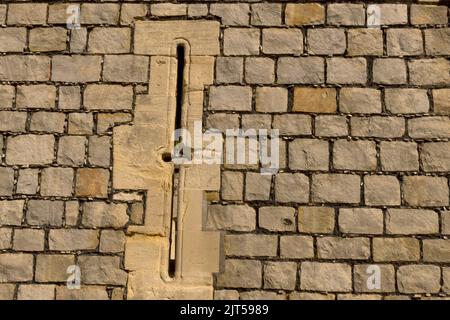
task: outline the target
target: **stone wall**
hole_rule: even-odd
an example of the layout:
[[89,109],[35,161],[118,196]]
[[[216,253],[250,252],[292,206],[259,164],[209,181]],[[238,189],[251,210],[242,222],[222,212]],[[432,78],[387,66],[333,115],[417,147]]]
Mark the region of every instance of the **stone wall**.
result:
[[[214,85],[205,87],[204,123],[207,128],[280,129],[281,172],[273,176],[261,175],[257,166],[222,166],[221,191],[209,207],[209,226],[225,233],[223,247],[225,258],[222,272],[215,277],[215,299],[385,299],[450,297],[450,198],[449,193],[450,149],[450,35],[448,7],[444,2],[326,1],[246,1],[226,2],[201,0],[172,2],[156,1],[87,1],[81,4],[81,29],[69,29],[67,7],[77,2],[3,1],[0,5],[0,138],[1,155],[0,178],[0,299],[127,299],[128,270],[124,264],[125,244],[129,227],[144,224],[146,190],[115,190],[113,184],[113,126],[133,124],[137,98],[148,92],[150,56],[136,54],[135,20],[215,20],[221,22],[220,54],[215,61]],[[72,290],[66,286],[67,267],[74,265],[81,269],[81,289]],[[382,287],[371,290],[366,284],[373,266],[379,267]],[[371,4],[377,4],[381,26],[368,26]]]

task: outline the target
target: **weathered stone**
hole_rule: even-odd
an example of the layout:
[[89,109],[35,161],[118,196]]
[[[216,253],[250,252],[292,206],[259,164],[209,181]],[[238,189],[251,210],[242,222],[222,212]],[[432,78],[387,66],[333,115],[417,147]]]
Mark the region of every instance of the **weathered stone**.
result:
[[229,259],[225,261],[225,271],[217,276],[217,284],[219,287],[240,288],[260,288],[262,283],[262,279],[261,262],[252,260],[239,260]]
[[25,282],[33,280],[33,255],[29,254],[17,253],[0,253],[0,282]]
[[423,53],[423,46],[422,33],[420,29],[388,29],[387,34],[387,52],[389,56],[402,56],[419,55]]
[[320,140],[312,139],[297,139],[289,144],[289,167],[294,170],[328,170],[329,164],[329,146],[328,142]]
[[397,58],[386,58],[382,59],[376,59],[373,64],[373,79],[374,83],[391,85],[394,84],[405,84],[407,80],[407,74],[405,61],[401,59]]
[[75,194],[78,196],[86,197],[107,198],[108,192],[108,188],[110,175],[109,170],[105,169],[82,168],[77,170],[76,179],[76,187]]
[[126,212],[127,208],[125,204],[109,204],[102,202],[87,202],[84,206],[83,214],[82,223],[85,227],[102,227],[119,228],[124,226],[128,223],[129,218]]
[[360,56],[364,55],[375,56],[381,56],[383,53],[383,34],[382,30],[373,28],[358,28],[354,29],[350,29],[347,31],[348,43],[348,55],[353,56]]
[[14,96],[15,98],[15,89],[13,86],[7,85],[0,85],[0,108],[4,109],[8,109],[12,108],[13,102]]
[[0,56],[0,81],[48,81],[50,78],[50,58],[46,56],[28,55],[24,56],[5,55],[7,56]]
[[237,57],[218,57],[216,60],[216,81],[219,83],[241,83],[243,78],[243,58]]
[[157,16],[167,17],[168,16],[182,16],[186,15],[187,8],[187,4],[182,4],[162,3],[158,3],[160,4],[155,4],[151,5],[151,11],[152,15]]
[[54,157],[54,147],[55,139],[53,135],[33,135],[22,135],[8,138],[8,147],[6,155],[6,163],[14,165],[35,165],[52,164]]
[[301,112],[324,113],[332,113],[336,112],[337,108],[336,97],[336,90],[333,88],[295,88],[294,95],[293,112]]
[[[372,293],[377,292],[395,292],[395,268],[391,265],[375,265],[366,264],[362,265],[354,265],[354,286],[356,292],[368,292]],[[380,271],[380,286],[379,288],[373,285],[373,270],[378,270],[372,267],[378,267]]]
[[251,16],[251,24],[255,26],[276,26],[281,25],[282,5],[277,3],[256,3],[251,6],[252,11]]
[[289,294],[289,300],[315,300],[313,301],[322,300],[335,300],[335,295],[333,294],[312,293],[309,292],[293,292]]
[[336,57],[327,59],[327,83],[334,84],[365,84],[367,81],[367,64],[366,59],[362,58],[346,58]]
[[450,62],[443,58],[423,59],[413,60],[408,62],[410,78],[410,83],[414,85],[448,85],[450,82]]
[[311,193],[312,191],[312,200],[316,203],[360,203],[360,177],[355,175],[339,174],[317,174],[313,175]]
[[[308,203],[309,197],[309,180],[307,176],[303,174],[299,173],[289,174],[291,173],[282,173],[275,176],[275,198],[277,202],[285,202]],[[292,187],[295,186],[295,188]]]
[[242,130],[257,130],[266,129],[271,127],[272,119],[271,115],[267,114],[243,114],[241,118],[242,125],[241,126]]
[[278,61],[277,78],[278,83],[283,84],[317,84],[324,83],[325,79],[325,66],[324,59],[319,57],[281,57]]
[[303,35],[300,30],[290,29],[285,29],[272,28],[263,30],[262,45],[262,51],[267,54],[287,54],[298,55],[303,52]]
[[275,77],[275,65],[273,60],[269,58],[255,58],[251,57],[246,59],[245,66],[245,78],[247,83],[252,84],[273,84]]
[[330,28],[322,28],[320,29],[309,29],[307,34],[308,40],[308,53],[315,55],[324,55],[343,54],[346,49],[346,38],[344,29]]
[[321,24],[325,22],[325,8],[320,4],[316,3],[294,4],[290,3],[286,5],[285,16],[286,24],[292,26]]
[[339,227],[340,231],[344,233],[355,234],[383,234],[383,212],[379,209],[354,208],[352,209],[339,209]]
[[334,25],[355,26],[363,26],[365,23],[365,10],[362,4],[336,3],[331,3],[327,8],[327,23]]
[[[379,25],[388,25],[407,24],[408,20],[407,4],[378,4],[377,6],[379,9]],[[369,15],[370,9],[367,10]]]
[[29,86],[19,86],[17,90],[17,95],[16,106],[19,108],[39,108],[46,109],[55,108],[56,92],[56,87],[49,85],[33,85]]
[[[423,257],[424,261],[429,262],[439,262],[448,263],[450,260],[450,241],[447,239],[430,239],[423,241]],[[436,230],[438,226],[436,224],[435,229],[435,233],[439,233]]]
[[58,105],[59,109],[80,109],[81,105],[81,98],[80,87],[78,86],[60,86],[59,91],[59,103]]
[[419,168],[419,158],[418,151],[416,143],[408,142],[395,141],[391,142],[387,142],[383,141],[380,145],[380,150],[381,164],[383,171],[417,171]]
[[340,91],[340,101],[339,108],[341,112],[348,113],[381,113],[382,109],[381,102],[381,92],[375,89],[359,88],[342,88]]
[[445,172],[450,170],[450,160],[449,156],[450,148],[450,142],[436,142],[432,143],[424,143],[421,154],[421,158],[424,170],[432,172]]
[[215,3],[210,5],[210,14],[217,16],[221,18],[222,25],[239,26],[244,26],[249,24],[249,14],[250,12],[248,4],[244,3],[229,4],[225,3]]
[[136,18],[144,17],[146,16],[148,12],[148,8],[146,4],[142,3],[124,3],[121,8],[120,23],[123,25],[132,25]]
[[73,82],[86,82],[99,81],[100,79],[102,59],[100,56],[92,56],[75,55],[71,56],[54,56],[52,60],[52,81]]
[[10,249],[12,246],[12,229],[10,228],[0,228],[0,250]]
[[398,288],[401,293],[435,293],[439,292],[440,288],[440,282],[441,274],[439,266],[423,265],[409,265],[399,267],[397,274],[397,282]]
[[425,39],[425,50],[427,55],[450,55],[450,28],[446,28],[444,29],[432,29],[424,31]]
[[65,225],[68,226],[74,226],[78,224],[79,209],[79,205],[78,201],[67,201],[69,202],[65,202]]
[[81,7],[81,13],[80,15],[82,24],[117,24],[119,20],[120,5],[113,3],[83,3]]
[[275,115],[273,121],[272,128],[279,130],[279,135],[309,135],[312,133],[311,116],[307,115],[299,114],[284,114],[282,115]]
[[0,200],[0,223],[2,226],[9,225],[20,226],[22,223],[23,216],[24,200],[14,200],[10,201],[4,200]]
[[261,256],[273,257],[277,255],[278,240],[277,236],[269,235],[253,235],[248,234],[244,235],[226,235],[224,245],[225,254],[231,256],[240,256],[263,257]]
[[434,112],[440,114],[450,114],[450,90],[448,89],[434,89],[433,92]]
[[39,200],[30,200],[28,203],[28,210],[26,215],[28,224],[32,225],[41,226],[49,225],[52,226],[61,226],[63,217],[64,209],[64,203],[61,201]]
[[364,176],[364,193],[365,203],[368,205],[380,205],[384,206],[395,205],[401,205],[401,197],[400,184],[396,176],[392,176],[372,175],[370,176]]
[[263,207],[259,209],[259,227],[270,231],[285,232],[294,231],[296,230],[295,217],[295,209],[288,207]]
[[430,106],[429,101],[426,90],[416,89],[385,89],[385,101],[387,110],[393,113],[425,113],[429,111]]
[[81,270],[81,274],[82,282],[86,284],[98,284],[121,285],[125,285],[127,281],[127,275],[126,271],[120,269],[120,257],[92,256],[82,256],[78,258],[78,262]]
[[30,30],[29,39],[29,47],[30,51],[46,52],[55,51],[62,51],[66,49],[67,29],[58,27],[54,27],[50,28],[35,28]]
[[55,300],[55,285],[40,285],[28,284],[26,285],[20,285],[18,291],[18,295],[17,300]]
[[251,172],[246,174],[246,184],[245,199],[249,201],[260,200],[269,200],[271,187],[271,183],[272,177],[268,175],[262,175],[259,173],[253,173]]
[[241,111],[251,111],[252,95],[252,91],[250,87],[234,86],[222,86],[218,87],[210,87],[210,104],[209,108],[212,110],[218,110]]
[[243,196],[243,174],[239,172],[227,171],[222,173],[222,182],[221,195],[224,200],[235,200],[237,201],[242,200]]
[[49,235],[49,249],[53,251],[71,251],[90,250],[94,250],[98,247],[99,241],[99,232],[95,230],[77,229],[56,229],[54,230],[50,230]]
[[7,23],[10,25],[20,24],[23,25],[42,25],[46,23],[47,9],[48,4],[44,3],[10,3],[8,11]]
[[338,140],[334,143],[333,154],[333,164],[334,168],[339,169],[353,170],[370,171],[376,170],[377,164],[377,154],[375,142],[369,141],[358,141]]
[[321,137],[321,136],[326,137],[348,136],[349,132],[347,118],[343,116],[323,115],[321,116],[316,116],[315,121],[315,135]]
[[44,240],[45,234],[44,230],[28,229],[18,229],[14,231],[13,245],[13,249],[17,251],[44,251]]
[[404,135],[405,131],[405,119],[398,117],[389,117],[374,116],[370,117],[351,117],[351,135],[358,137],[372,137],[389,138],[400,137]]
[[335,212],[333,208],[319,207],[300,207],[298,214],[298,228],[300,232],[305,233],[323,233],[325,234],[333,232],[335,228]]
[[32,131],[53,133],[64,133],[65,121],[66,117],[65,114],[53,112],[40,111],[42,112],[36,112],[32,114],[30,129]]
[[142,56],[125,55],[115,56],[110,55],[105,57],[103,75],[103,80],[110,82],[147,82],[148,74],[149,58]]
[[13,284],[0,284],[0,300],[12,300],[14,299],[15,289],[16,286]]
[[317,247],[318,257],[324,259],[349,259],[356,260],[365,259],[369,258],[370,254],[370,243],[368,238],[341,238],[328,237],[324,238],[317,239]]
[[111,150],[111,138],[107,136],[90,136],[89,139],[89,152],[88,159],[90,164],[97,166],[108,167],[110,166]]
[[71,30],[70,41],[69,45],[70,47],[70,52],[77,53],[82,53],[86,51],[87,45],[87,41],[88,35],[87,28],[82,28],[78,29],[75,29]]
[[433,25],[446,24],[448,23],[448,19],[447,15],[448,9],[446,6],[429,5],[417,4],[413,4],[411,7],[411,23],[415,25]]
[[26,42],[27,32],[26,28],[19,27],[21,28],[4,28],[0,29],[0,52],[23,52],[26,47]]
[[260,48],[260,31],[257,29],[231,28],[227,28],[224,32],[224,54],[228,56],[229,55],[258,55]]
[[131,86],[111,85],[100,85],[95,84],[91,85],[88,85],[84,93],[84,101],[85,107],[89,110],[96,110],[100,109],[109,110],[130,109],[132,108],[133,94],[133,89]]
[[352,278],[350,265],[339,263],[328,263],[306,262],[301,263],[300,280],[300,288],[303,290],[326,291],[341,292],[350,292],[352,289]]
[[35,278],[37,282],[66,282],[69,276],[68,271],[69,266],[75,265],[75,255],[45,254],[39,254],[36,259],[36,265]]
[[59,139],[59,143],[57,159],[58,164],[64,165],[77,166],[84,164],[85,155],[85,151],[86,139],[84,136],[64,136]]
[[108,293],[105,287],[95,286],[82,286],[79,290],[74,290],[70,289],[65,286],[60,286],[56,288],[56,300],[109,300]]
[[414,118],[409,120],[408,123],[409,134],[411,137],[420,139],[423,138],[427,139],[428,138],[446,138],[450,137],[450,120],[446,117],[426,117],[422,118]]
[[386,229],[387,233],[396,234],[435,234],[439,233],[439,217],[437,213],[430,210],[408,209],[388,209],[386,217]]
[[13,192],[14,184],[14,171],[12,168],[0,167],[0,195],[3,196],[12,196]]
[[424,206],[428,207],[439,206],[445,206],[449,205],[449,195],[448,182],[447,178],[443,177],[414,176],[408,176],[403,178],[403,185],[404,199],[407,204],[414,206]]
[[220,230],[247,231],[251,231],[255,229],[256,223],[256,214],[255,210],[247,205],[210,205],[209,208],[207,224],[209,228]]
[[268,262],[264,267],[264,289],[277,289],[292,290],[296,288],[297,263],[293,262]]
[[42,171],[41,182],[41,195],[46,196],[71,196],[73,191],[73,187],[74,173],[72,169],[66,168],[47,168]]
[[374,261],[418,261],[420,258],[420,245],[418,239],[408,238],[373,238],[373,257]]
[[25,131],[26,122],[27,118],[27,113],[23,112],[7,111],[0,111],[0,131],[22,132]]
[[214,300],[238,300],[239,298],[239,292],[236,290],[215,290],[214,295]]
[[283,258],[293,258],[297,259],[308,258],[314,258],[314,253],[313,238],[308,236],[282,236],[280,239],[280,256]]
[[38,185],[38,170],[34,169],[24,169],[19,171],[19,175],[17,184],[17,188],[16,193],[21,194],[33,195],[36,194]]
[[131,30],[128,28],[108,28],[95,28],[90,32],[88,46],[88,52],[93,53],[115,54],[124,53],[129,53],[131,46]]

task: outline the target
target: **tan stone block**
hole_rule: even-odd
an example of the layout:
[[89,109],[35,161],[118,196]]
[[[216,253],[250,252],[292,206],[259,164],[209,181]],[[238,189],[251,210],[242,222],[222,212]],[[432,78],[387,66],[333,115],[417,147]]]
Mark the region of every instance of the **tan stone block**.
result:
[[148,12],[148,8],[147,4],[142,3],[124,3],[121,8],[120,23],[123,25],[131,25],[135,22],[135,18],[145,17],[146,16]]
[[383,213],[380,209],[358,208],[354,208],[352,209],[339,209],[339,227],[340,231],[344,233],[355,234],[383,234],[383,219],[384,221]]
[[41,180],[41,196],[71,196],[73,192],[73,186],[74,174],[73,169],[67,168],[47,168],[42,171]]
[[300,280],[300,288],[303,290],[324,291],[343,292],[350,292],[352,289],[352,278],[350,265],[339,263],[329,263],[307,262],[301,263]]
[[[395,292],[395,268],[391,265],[377,265],[366,264],[362,265],[354,265],[354,286],[356,292],[365,292],[369,293],[380,292]],[[373,287],[373,275],[375,275],[373,267],[378,267],[380,272],[379,275],[381,276],[380,281],[380,288]],[[369,288],[369,284],[371,285]]]
[[0,228],[0,250],[11,249],[12,245],[12,229],[10,228]]
[[274,129],[278,129],[280,135],[309,135],[312,133],[311,116],[307,115],[299,114],[285,114],[281,115],[275,115],[273,119],[272,128]]
[[239,300],[239,292],[236,290],[215,290],[214,295],[214,300]]
[[260,288],[262,284],[262,274],[261,262],[253,260],[238,260],[230,259],[225,261],[225,271],[218,275],[217,282],[218,287],[238,288]]
[[252,91],[251,87],[235,86],[222,86],[218,87],[210,87],[210,109],[219,111],[223,110],[238,111],[251,111],[252,105]]
[[425,39],[425,51],[427,55],[450,55],[450,28],[446,28],[444,29],[432,29],[424,31]]
[[391,85],[396,84],[405,84],[407,80],[407,74],[405,61],[403,59],[395,58],[385,58],[383,59],[376,59],[373,64],[373,79],[374,83]]
[[246,59],[245,64],[245,79],[248,84],[272,84],[275,79],[275,64],[273,59],[256,57],[256,58],[251,57]]
[[392,234],[403,234],[407,235],[416,234],[435,234],[439,233],[439,217],[437,213],[430,210],[408,209],[388,209],[386,217],[386,232]]
[[4,226],[5,225],[11,225],[20,226],[22,222],[23,216],[24,200],[14,200],[10,201],[2,200],[0,203],[0,224]]
[[384,296],[372,294],[340,294],[338,295],[337,296],[337,300],[361,300],[367,301],[368,300],[382,300]]
[[187,8],[187,4],[183,4],[161,3],[157,3],[159,4],[155,4],[151,5],[151,14],[154,16],[168,17],[169,16],[182,16],[186,15]]
[[404,177],[403,184],[404,199],[407,204],[414,206],[426,206],[430,207],[437,206],[447,206],[449,203],[449,196],[448,181],[446,177],[411,176]]
[[372,55],[377,56],[381,56],[383,53],[383,34],[382,30],[373,28],[357,28],[355,29],[350,29],[347,31],[348,43],[348,55],[353,56]]
[[286,24],[293,26],[304,25],[308,25],[323,24],[325,21],[325,8],[320,4],[316,3],[294,4],[286,4],[285,18]]
[[252,4],[251,11],[251,25],[258,26],[262,25],[267,26],[281,25],[282,11],[282,5],[277,3],[256,3]]
[[312,194],[312,201],[316,203],[360,203],[360,177],[356,175],[340,174],[317,174],[313,175],[311,192]]
[[18,295],[17,300],[55,300],[55,285],[40,285],[28,284],[26,285],[20,285],[18,289]]
[[450,160],[449,156],[450,148],[450,142],[434,142],[430,143],[424,143],[421,154],[421,158],[424,170],[430,172],[445,172],[450,170]]
[[388,176],[372,175],[370,176],[364,176],[364,193],[365,203],[368,205],[379,205],[383,206],[396,205],[401,205],[401,198],[400,183],[396,176]]
[[32,254],[14,253],[2,253],[0,256],[0,282],[25,282],[33,280],[33,267],[34,263]]
[[256,235],[245,234],[241,235],[225,235],[224,246],[225,254],[231,256],[243,256],[260,257],[264,256],[273,257],[277,255],[278,241],[277,236],[269,235]]
[[335,212],[333,208],[319,207],[300,207],[298,213],[298,228],[299,232],[306,233],[332,233],[335,228]]
[[317,239],[317,251],[319,259],[341,259],[364,260],[368,259],[370,256],[370,242],[369,238],[346,238],[328,237]]
[[105,228],[120,228],[124,227],[127,223],[129,219],[127,212],[127,208],[126,204],[109,204],[102,202],[88,202],[84,204],[82,223],[85,227],[96,228],[100,227]]
[[81,7],[81,12],[80,16],[82,24],[110,24],[114,25],[118,23],[119,19],[120,4],[112,3],[83,3]]
[[388,29],[387,34],[387,54],[390,56],[404,56],[421,55],[423,52],[423,44],[422,33],[420,29],[407,29],[404,28],[400,29]]
[[88,52],[93,53],[104,53],[108,54],[129,53],[131,49],[131,30],[128,28],[113,28],[97,27],[90,32],[88,46]]
[[381,98],[381,92],[375,89],[361,88],[342,88],[340,91],[339,108],[341,112],[348,113],[382,113]]
[[280,239],[280,256],[283,258],[292,258],[297,259],[310,258],[314,258],[314,251],[313,238],[308,236],[282,236]]
[[99,241],[99,232],[95,230],[77,229],[56,229],[54,230],[50,230],[49,235],[49,249],[53,251],[69,251],[90,250],[94,250],[98,247]]
[[16,193],[21,194],[27,194],[32,195],[36,194],[38,186],[38,170],[36,169],[25,169],[19,171],[19,175],[17,185]]
[[89,110],[106,109],[104,110],[132,109],[133,91],[132,86],[108,85],[88,85],[84,93],[84,99],[85,107]]
[[128,55],[121,55],[119,56],[106,56],[104,62],[103,79],[104,81],[113,82],[147,82],[148,75],[149,59],[148,57]]
[[321,115],[315,117],[315,135],[319,137],[323,136],[324,137],[348,136],[349,132],[347,120],[345,116]]
[[74,226],[78,224],[79,209],[79,205],[78,201],[67,201],[69,202],[65,202],[65,225],[68,226]]
[[79,4],[64,3],[55,3],[53,4],[49,4],[48,11],[48,23],[51,24],[66,24],[68,20],[70,13],[73,10],[77,10],[81,9]]
[[260,50],[260,32],[258,29],[236,28],[227,28],[224,32],[224,54],[228,56],[229,55],[258,55]]
[[[52,60],[52,81],[73,82],[83,82],[100,81],[102,58],[98,56],[88,56],[75,55],[71,56],[54,56]],[[75,107],[79,109],[79,106]]]
[[49,85],[33,85],[29,86],[19,86],[17,89],[17,95],[16,106],[19,108],[37,108],[46,109],[55,108],[56,92],[56,87]]
[[334,84],[365,84],[367,81],[367,62],[365,58],[346,58],[337,57],[333,58],[327,58],[327,83]]
[[209,10],[207,4],[188,4],[188,16],[191,17],[196,17],[207,16]]
[[417,145],[416,143],[404,142],[386,142],[382,141],[380,145],[380,150],[381,164],[383,171],[417,171],[419,168],[419,159]]
[[89,113],[70,113],[68,119],[68,133],[71,134],[83,134],[87,135],[92,134],[93,130],[94,124],[93,114]]
[[67,270],[69,266],[75,265],[75,255],[47,254],[39,254],[36,259],[36,265],[35,278],[37,282],[66,282],[69,276]]
[[245,231],[251,231],[255,229],[256,223],[256,214],[255,210],[247,205],[228,205],[224,206],[220,205],[212,205],[207,209],[209,210],[208,215],[207,223],[208,229],[224,230]]
[[431,25],[448,24],[448,19],[447,14],[448,10],[447,6],[428,5],[418,4],[413,4],[411,7],[411,23],[415,25]]
[[431,92],[433,92],[434,112],[440,114],[450,114],[450,89],[436,89]]
[[312,293],[309,292],[293,292],[289,294],[289,300],[335,300],[335,295],[333,294]]
[[332,88],[295,88],[294,93],[294,97],[293,112],[302,112],[325,113],[331,113],[336,112],[337,108],[336,101],[336,90]]
[[56,300],[109,300],[108,293],[105,287],[97,286],[84,286],[77,290],[72,290],[64,286],[58,286],[56,289]]
[[76,188],[75,192],[77,196],[92,197],[106,198],[108,193],[108,187],[110,175],[108,170],[104,169],[96,169],[84,168],[77,170],[76,179]]
[[244,26],[249,24],[250,9],[248,4],[244,3],[229,4],[225,3],[213,3],[210,7],[210,14],[221,18],[222,25],[239,26]]
[[239,172],[226,171],[222,173],[222,182],[221,195],[224,200],[238,200],[236,201],[242,200],[243,196],[243,174]]
[[70,42],[69,44],[70,48],[70,52],[77,53],[81,53],[85,52],[87,47],[88,33],[87,28],[81,28],[79,29],[75,29],[71,30],[70,37]]
[[330,28],[322,28],[320,29],[309,29],[307,34],[308,40],[308,53],[314,55],[324,55],[343,54],[346,49],[346,38],[344,29]]
[[423,240],[423,257],[424,261],[429,262],[442,262],[446,263],[450,261],[450,241],[447,239],[432,239],[428,240]]
[[57,159],[58,163],[64,165],[68,165],[72,166],[83,165],[85,157],[85,152],[86,138],[83,136],[64,136],[59,139],[59,143]]
[[13,25],[17,24],[22,25],[42,25],[46,23],[47,11],[47,3],[10,3],[8,10],[7,25]]
[[89,150],[88,159],[90,164],[95,166],[110,167],[111,152],[112,142],[110,137],[106,136],[90,136],[89,139]]
[[[299,173],[289,174],[291,173],[282,173],[275,176],[275,198],[277,202],[287,203],[290,202],[304,203],[308,203],[309,199],[309,180],[307,176],[303,174]],[[292,187],[295,186],[295,188]]]
[[85,284],[98,284],[121,285],[125,285],[127,281],[127,274],[125,270],[121,270],[120,263],[120,257],[96,256],[80,256],[78,259],[78,263],[82,272],[81,273],[82,282]]
[[400,137],[404,135],[405,131],[405,119],[398,117],[389,117],[374,116],[370,117],[352,117],[350,122],[351,126],[351,135],[358,137],[372,137],[389,138]]
[[324,83],[325,79],[325,63],[323,58],[319,57],[282,57],[278,59],[277,82],[281,84],[317,84]]
[[7,5],[5,4],[1,5],[0,6],[0,22],[1,24],[5,24],[6,20]]
[[14,251],[44,251],[44,240],[45,234],[44,230],[26,229],[18,229],[14,231],[13,246]]
[[296,288],[297,263],[293,262],[268,262],[264,267],[264,289],[277,289],[292,290]]
[[25,112],[5,111],[0,111],[0,130],[3,131],[21,132],[25,131],[25,128],[27,115]]
[[22,52],[25,50],[26,46],[27,31],[26,28],[2,28],[0,31],[0,52]]
[[14,170],[11,168],[0,167],[0,195],[3,196],[12,196],[13,192],[14,184]]
[[357,26],[363,26],[365,23],[365,12],[363,4],[334,3],[327,6],[327,23],[340,26],[342,25]]
[[59,89],[59,94],[58,105],[59,109],[80,109],[81,105],[81,94],[80,87],[78,86],[60,86]]
[[12,108],[13,102],[14,97],[15,99],[15,89],[13,86],[7,85],[0,85],[0,108],[4,109],[8,109]]
[[418,261],[420,258],[420,249],[419,240],[411,238],[373,238],[373,257],[374,261]]
[[445,85],[450,83],[450,62],[443,58],[431,58],[429,59],[423,59],[413,60],[408,62],[410,78],[410,83],[414,85]]
[[376,143],[371,141],[358,141],[338,140],[334,143],[333,152],[333,165],[335,169],[351,170],[372,171],[376,170],[377,164],[377,158]]
[[35,165],[52,164],[54,157],[54,146],[55,140],[53,135],[33,135],[21,135],[8,138],[8,147],[6,155],[6,161],[8,164],[21,165]]
[[30,30],[29,41],[29,47],[30,51],[46,52],[55,51],[61,51],[65,50],[67,46],[66,42],[67,38],[67,29],[58,27],[53,27],[51,28],[35,28]]
[[290,207],[263,207],[259,209],[259,227],[270,231],[287,232],[296,230],[295,215],[295,209]]
[[36,112],[32,114],[30,126],[30,131],[44,132],[53,133],[51,132],[60,133],[64,133],[65,122],[66,118],[65,114],[53,112],[48,112],[42,111],[40,112]]
[[289,167],[294,170],[328,170],[329,164],[329,146],[328,142],[320,140],[314,139],[297,139],[289,144]]
[[441,138],[446,138],[450,137],[450,122],[447,117],[425,117],[423,118],[418,118],[410,119],[408,122],[409,135],[414,138],[419,138],[417,139],[426,138],[424,139],[430,138],[434,139]]
[[131,115],[132,114],[126,113],[100,113],[99,115],[98,113],[97,126],[97,132],[98,134],[102,134],[106,132],[112,128],[117,125],[126,123],[132,120]]
[[303,35],[301,30],[293,29],[289,29],[269,28],[263,30],[262,41],[262,51],[267,54],[283,54],[300,55],[303,51]]
[[387,110],[393,113],[425,113],[429,111],[430,105],[428,96],[426,90],[418,89],[385,89],[385,101]]
[[64,203],[61,201],[39,200],[30,200],[28,203],[28,209],[26,217],[29,225],[42,226],[48,225],[53,226],[62,226],[62,223],[64,211]]
[[[378,6],[380,13],[380,25],[388,25],[407,24],[408,20],[407,4],[380,4],[376,6]],[[367,11],[369,15],[369,7]]]
[[435,293],[439,292],[440,288],[440,277],[441,272],[439,266],[423,265],[410,265],[398,267],[397,275],[397,282],[398,288],[401,293]]
[[0,81],[48,81],[50,78],[50,58],[46,56],[36,56],[32,55],[22,56],[6,55],[8,56],[0,56]]

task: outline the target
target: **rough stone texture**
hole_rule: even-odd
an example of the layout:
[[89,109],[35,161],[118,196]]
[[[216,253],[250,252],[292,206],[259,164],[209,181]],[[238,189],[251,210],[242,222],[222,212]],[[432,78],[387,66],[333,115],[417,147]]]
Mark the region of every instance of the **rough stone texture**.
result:
[[367,81],[367,61],[363,58],[331,58],[327,60],[327,83],[334,84],[365,84]]
[[440,287],[440,268],[436,266],[416,265],[412,265],[408,266],[402,266],[398,269],[397,276],[397,281],[398,287],[400,292],[405,293],[435,293],[439,291]]
[[386,229],[388,233],[395,234],[437,234],[439,231],[439,217],[436,212],[429,210],[407,209],[389,209],[386,216]]
[[373,257],[374,261],[418,261],[420,257],[420,247],[418,239],[408,238],[374,238],[373,241]]
[[340,263],[328,263],[304,262],[301,265],[300,278],[300,288],[304,290],[324,291],[341,292],[347,292],[351,291],[351,268],[349,265]]
[[403,183],[404,200],[410,205],[423,206],[427,207],[430,206],[445,206],[449,205],[449,195],[448,182],[447,178],[443,177],[412,176],[410,177],[405,177]]
[[347,34],[348,40],[348,54],[351,56],[358,56],[362,55],[373,56],[378,56],[383,54],[383,37],[382,30],[377,29],[365,28],[357,28],[355,29],[349,29]]
[[381,142],[380,147],[381,166],[384,171],[417,171],[419,168],[419,157],[417,145],[416,143],[404,142]]
[[325,141],[313,139],[297,139],[289,144],[289,167],[294,170],[327,170],[329,166],[329,144]]
[[368,205],[400,205],[401,199],[400,184],[397,177],[389,176],[379,176],[374,175],[370,176],[364,176],[364,189],[365,203]]
[[77,196],[105,198],[107,197],[108,189],[109,177],[110,175],[108,170],[104,169],[91,169],[85,168],[77,170],[76,179],[76,188],[75,193]]
[[450,142],[436,142],[434,143],[425,143],[423,146],[422,152],[421,154],[423,167],[425,171],[434,172],[445,172],[450,170],[450,160],[449,156],[450,148]]
[[383,221],[384,219],[382,210],[376,209],[372,209],[357,208],[353,209],[339,209],[339,227],[340,231],[344,233],[355,234],[383,234]]
[[277,251],[278,241],[276,236],[268,235],[228,235],[225,237],[224,248],[226,255],[235,256],[252,256],[257,257],[262,256],[272,257],[277,255]]
[[[309,180],[307,176],[301,173],[293,174],[285,173],[281,173],[276,176],[275,181],[275,199],[280,202],[288,202],[307,203],[309,199]],[[296,188],[292,188],[293,185]]]
[[333,154],[333,162],[334,168],[339,169],[357,170],[370,171],[375,170],[377,165],[376,154],[376,145],[374,142],[366,141],[355,141],[339,140],[334,143]]
[[322,259],[342,259],[363,260],[367,259],[370,255],[370,242],[368,238],[340,238],[327,237],[318,239],[317,243],[317,247],[318,257]]
[[351,88],[344,88],[340,90],[340,103],[339,108],[341,112],[348,113],[381,113],[382,109],[381,100],[381,95],[380,91],[373,89]]
[[294,262],[268,262],[264,267],[264,288],[271,289],[278,289],[293,290],[296,284],[297,264]]
[[45,225],[56,226],[61,226],[62,224],[64,209],[64,204],[62,201],[40,200],[30,200],[28,203],[28,210],[26,216],[27,222],[31,225],[41,226]]
[[262,283],[261,268],[261,264],[259,261],[251,260],[238,260],[230,259],[225,261],[225,272],[219,275],[217,279],[219,287],[242,288],[260,288]]
[[387,110],[393,113],[424,113],[428,112],[430,106],[429,101],[426,90],[414,89],[385,89],[385,101]]
[[2,253],[0,256],[0,282],[22,282],[31,281],[33,277],[33,255],[29,254],[19,253]]
[[259,209],[259,226],[264,229],[271,231],[285,232],[292,231],[296,231],[295,218],[295,209],[288,207],[263,207]]
[[87,202],[84,207],[83,214],[82,224],[86,227],[101,227],[118,228],[122,227],[127,223],[129,219],[126,213],[126,209],[127,209],[125,204],[107,204],[103,202]]
[[35,277],[37,282],[65,282],[68,277],[67,271],[68,267],[75,264],[75,255],[57,254],[39,254],[36,259],[36,266]]
[[50,250],[55,251],[69,251],[90,250],[94,250],[98,247],[99,239],[98,231],[94,230],[74,229],[60,229],[58,230],[51,230],[49,234],[49,246]]
[[312,258],[314,255],[313,238],[306,236],[282,236],[280,239],[280,256],[284,258],[293,258],[297,259],[308,258]]
[[359,203],[360,199],[360,177],[355,175],[337,174],[319,174],[313,176],[311,191],[313,201],[319,203]]

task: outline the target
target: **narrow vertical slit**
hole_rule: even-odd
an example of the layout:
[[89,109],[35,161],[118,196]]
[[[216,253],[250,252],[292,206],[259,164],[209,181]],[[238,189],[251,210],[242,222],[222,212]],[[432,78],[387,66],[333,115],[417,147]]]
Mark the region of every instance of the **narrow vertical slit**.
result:
[[[177,231],[179,204],[180,173],[180,169],[179,165],[174,165],[172,189],[172,205],[171,216],[170,237],[169,260],[169,268],[168,273],[170,277],[174,278],[176,274],[176,270],[177,260],[176,262],[177,250],[176,246],[177,240]],[[185,49],[183,45],[179,45],[177,48],[177,77],[176,81],[177,85],[176,100],[175,126],[175,130],[182,129],[182,123],[184,92],[184,80],[185,58]],[[183,143],[181,134],[175,144]],[[180,154],[178,156],[182,157],[184,155]]]

